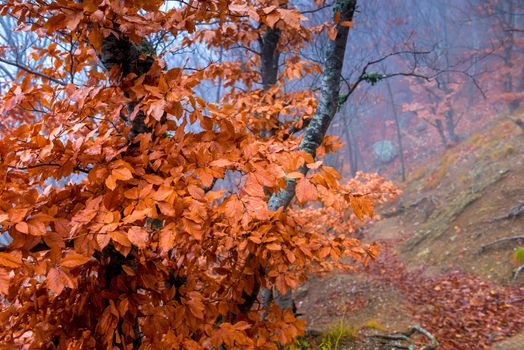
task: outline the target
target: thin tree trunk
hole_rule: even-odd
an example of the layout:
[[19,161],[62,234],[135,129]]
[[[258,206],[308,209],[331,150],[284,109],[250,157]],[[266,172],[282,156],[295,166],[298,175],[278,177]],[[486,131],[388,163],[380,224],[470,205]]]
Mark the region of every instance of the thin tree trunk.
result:
[[446,127],[450,141],[453,143],[458,143],[460,139],[455,130],[456,125],[454,115],[454,111],[449,102],[448,104],[448,109],[444,114],[445,119],[446,123]]
[[449,146],[444,130],[444,127],[442,123],[441,119],[438,119],[434,122],[436,123],[431,125],[435,126],[440,136],[441,140],[442,143],[445,148],[448,148]]
[[[360,169],[366,172],[366,166],[361,152],[360,151],[357,135],[354,130],[358,127],[361,132],[361,126],[358,113],[357,115],[356,113],[352,122],[352,126],[349,131],[349,133],[352,139],[354,159],[356,172]],[[364,135],[369,136],[368,133]]]
[[402,139],[401,130],[399,119],[395,104],[390,82],[387,79],[387,88],[390,101],[393,113],[395,124],[396,129],[397,141],[399,149],[399,153],[401,164],[401,173],[402,181],[406,181],[405,161],[404,156]]
[[342,118],[343,120],[344,129],[343,132],[346,139],[346,141],[350,163],[350,167],[351,177],[355,177],[358,169],[357,154],[353,144],[354,143],[353,138],[350,134],[350,129],[351,125],[350,121],[349,124],[346,118]]
[[[442,89],[449,95],[452,91],[449,86],[451,79],[449,70],[450,66],[449,51],[449,36],[448,27],[447,4],[443,2],[440,5],[440,14],[442,21],[444,37],[445,54],[445,58],[446,66],[447,71],[445,75],[445,81]],[[447,109],[444,115],[446,123],[446,129],[448,134],[449,140],[453,143],[457,143],[459,140],[459,138],[455,131],[454,112],[451,103],[448,98]]]

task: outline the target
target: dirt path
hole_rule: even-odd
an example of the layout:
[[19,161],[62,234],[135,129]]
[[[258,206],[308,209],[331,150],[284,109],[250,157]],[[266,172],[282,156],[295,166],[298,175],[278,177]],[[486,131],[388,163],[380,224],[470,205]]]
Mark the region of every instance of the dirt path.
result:
[[[457,350],[490,349],[492,344],[516,334],[524,325],[524,288],[510,287],[503,287],[477,277],[456,271],[447,273],[436,277],[426,277],[419,271],[408,272],[399,261],[391,246],[385,246],[381,256],[377,262],[361,272],[352,274],[335,274],[313,280],[303,287],[298,296],[298,311],[303,314],[312,329],[328,330],[341,322],[356,328],[374,328],[386,333],[403,331],[413,324],[420,324],[438,338],[440,345],[439,349]],[[493,349],[506,350],[514,349],[509,340]]]

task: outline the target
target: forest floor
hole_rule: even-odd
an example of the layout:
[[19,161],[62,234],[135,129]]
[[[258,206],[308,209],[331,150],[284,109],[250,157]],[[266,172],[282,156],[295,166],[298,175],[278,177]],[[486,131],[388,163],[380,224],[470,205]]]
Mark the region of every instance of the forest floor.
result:
[[[361,236],[362,240],[379,242],[382,251],[377,260],[353,273],[336,273],[314,278],[298,289],[296,297],[298,310],[307,321],[311,336],[308,342],[310,347],[326,349],[397,349],[384,344],[385,340],[369,335],[386,334],[405,331],[412,325],[420,325],[436,337],[440,345],[438,349],[475,349],[524,350],[524,272],[514,278],[514,271],[523,261],[518,262],[514,253],[516,248],[524,245],[524,240],[511,239],[483,247],[501,238],[524,236],[524,135],[510,120],[498,120],[485,129],[447,150],[441,158],[422,167],[403,185],[403,193],[395,202],[377,210],[384,218],[372,224]],[[420,336],[414,338],[418,344],[429,343],[427,338]]]

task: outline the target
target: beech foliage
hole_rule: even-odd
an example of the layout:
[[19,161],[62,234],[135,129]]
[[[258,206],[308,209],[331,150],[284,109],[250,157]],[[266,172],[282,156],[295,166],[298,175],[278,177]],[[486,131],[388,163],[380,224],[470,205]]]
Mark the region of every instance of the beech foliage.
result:
[[[302,132],[318,111],[319,92],[286,88],[292,82],[323,70],[315,63],[302,60],[296,53],[317,35],[327,35],[335,42],[351,25],[346,8],[355,1],[338,1],[332,20],[319,26],[307,26],[307,17],[285,1],[182,1],[166,6],[163,1],[97,0],[22,1],[10,0],[0,6],[1,15],[15,17],[20,30],[30,31],[52,43],[31,53],[41,64],[22,70],[1,97],[2,128],[0,142],[0,226],[13,240],[0,254],[0,343],[9,347],[77,349],[254,349],[275,349],[304,333],[304,322],[274,303],[262,308],[257,298],[259,289],[277,290],[283,295],[306,280],[310,274],[351,268],[376,256],[377,247],[350,237],[357,218],[373,217],[373,203],[397,194],[393,185],[372,175],[345,184],[335,169],[324,165],[321,157],[341,146],[336,140],[321,133],[321,145],[312,151],[301,149]],[[246,46],[246,60],[211,61],[207,66],[168,66],[166,58],[176,50],[201,46],[212,52]],[[255,49],[271,31],[279,34],[276,50],[285,54],[275,82],[261,87],[262,58]],[[291,189],[296,199],[275,211],[267,206],[272,195]],[[222,84],[224,93],[218,101],[196,92],[203,82]],[[151,42],[152,37],[175,43],[170,49],[157,52]],[[218,186],[229,174],[235,179],[229,186]],[[56,180],[66,180],[66,185],[57,185]]]

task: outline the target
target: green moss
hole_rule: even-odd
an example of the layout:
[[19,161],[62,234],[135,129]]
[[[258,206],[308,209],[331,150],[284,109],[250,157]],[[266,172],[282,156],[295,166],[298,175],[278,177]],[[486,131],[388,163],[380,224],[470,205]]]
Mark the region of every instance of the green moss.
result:
[[385,328],[379,323],[375,320],[370,320],[366,322],[364,326],[365,327],[373,329],[380,331],[385,331]]
[[513,253],[513,257],[518,264],[523,264],[524,262],[524,246],[519,246],[521,247],[516,248]]
[[344,321],[341,320],[330,328],[325,332],[319,345],[317,349],[324,350],[337,350],[341,349],[342,342],[345,340],[352,340],[358,337],[359,329],[355,327],[347,325]]

